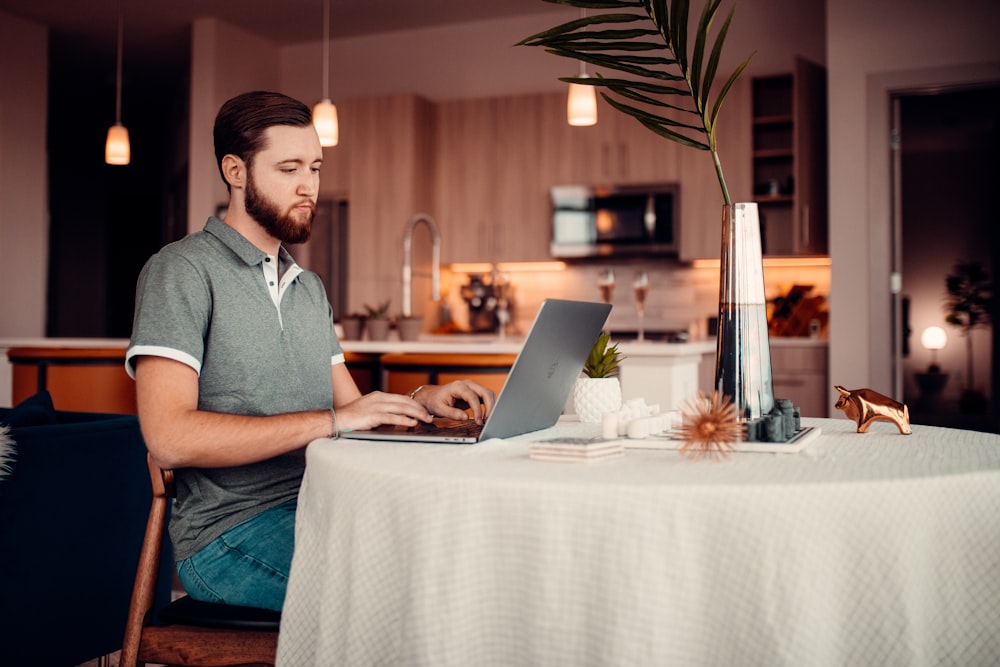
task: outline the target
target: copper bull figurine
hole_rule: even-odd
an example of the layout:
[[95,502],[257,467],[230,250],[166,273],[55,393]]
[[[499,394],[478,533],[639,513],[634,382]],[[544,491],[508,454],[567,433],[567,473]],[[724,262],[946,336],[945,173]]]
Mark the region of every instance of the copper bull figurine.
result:
[[848,418],[857,422],[857,432],[865,433],[874,421],[885,421],[893,423],[897,426],[901,434],[911,434],[907,405],[867,388],[851,390],[847,390],[840,386],[834,386],[841,395],[834,407],[845,412]]

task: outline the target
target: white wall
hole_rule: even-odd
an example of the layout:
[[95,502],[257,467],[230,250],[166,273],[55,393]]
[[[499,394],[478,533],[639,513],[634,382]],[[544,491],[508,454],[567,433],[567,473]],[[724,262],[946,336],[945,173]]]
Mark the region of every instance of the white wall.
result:
[[[411,92],[435,101],[549,91],[564,88],[558,77],[577,74],[576,62],[548,54],[538,47],[514,46],[518,41],[578,16],[573,7],[540,14],[332,40],[329,90],[333,100]],[[795,54],[822,64],[825,58],[823,0],[770,0],[765,4],[739,3],[728,36],[719,77],[725,77],[746,55],[754,54],[747,76],[791,71]],[[312,105],[322,94],[322,42],[318,41],[282,48],[281,82],[286,91]],[[691,9],[693,25],[700,7]],[[718,16],[715,23],[717,30],[725,16]]]
[[39,336],[44,335],[48,245],[48,227],[46,137],[48,51],[48,33],[45,27],[0,13],[0,337]]
[[189,233],[202,229],[208,216],[214,214],[218,206],[228,202],[228,194],[217,167],[212,132],[215,116],[220,106],[228,99],[240,93],[256,90],[279,90],[279,49],[275,44],[258,36],[216,19],[197,19],[193,27],[192,50],[190,129],[189,213],[188,226]]
[[1000,4],[993,0],[958,0],[941,4],[926,0],[838,0],[827,2],[827,51],[830,146],[830,246],[832,261],[831,304],[831,382],[851,388],[868,387],[887,393],[893,392],[890,277],[891,265],[890,187],[888,136],[890,91],[953,82],[995,80],[1000,76],[1000,41],[995,34],[1000,23]]

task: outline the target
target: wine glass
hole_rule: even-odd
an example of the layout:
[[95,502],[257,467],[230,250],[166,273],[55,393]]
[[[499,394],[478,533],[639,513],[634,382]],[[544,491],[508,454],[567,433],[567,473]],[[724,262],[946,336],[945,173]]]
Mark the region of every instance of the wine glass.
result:
[[497,300],[496,314],[498,322],[498,337],[500,341],[505,340],[507,327],[510,320],[510,305],[509,301],[510,283],[510,274],[494,270],[493,283],[494,294]]
[[647,271],[638,271],[635,275],[632,284],[638,319],[638,334],[637,338],[638,342],[644,342],[645,338],[644,333],[644,306],[649,290],[649,281]]
[[600,271],[598,275],[597,284],[600,291],[602,300],[607,304],[611,304],[615,285],[615,276],[613,268],[607,268]]

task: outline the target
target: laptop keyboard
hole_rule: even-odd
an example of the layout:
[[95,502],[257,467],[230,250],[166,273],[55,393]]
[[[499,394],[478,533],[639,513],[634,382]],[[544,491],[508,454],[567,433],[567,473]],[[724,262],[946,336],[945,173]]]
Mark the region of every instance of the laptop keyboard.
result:
[[473,437],[478,436],[481,432],[484,425],[478,424],[473,420],[454,420],[438,418],[431,424],[421,423],[407,430],[419,434],[439,434],[462,437],[466,436]]

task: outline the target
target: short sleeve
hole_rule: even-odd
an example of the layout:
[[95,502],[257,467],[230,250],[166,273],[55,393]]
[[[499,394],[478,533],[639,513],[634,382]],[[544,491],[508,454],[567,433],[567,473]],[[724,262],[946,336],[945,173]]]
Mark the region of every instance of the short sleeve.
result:
[[196,267],[180,254],[167,251],[162,251],[150,258],[138,278],[132,335],[126,355],[126,370],[134,377],[135,358],[144,355],[162,356],[174,359],[191,366],[199,373],[204,354],[204,341],[212,311],[212,297],[204,276]]

